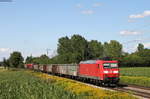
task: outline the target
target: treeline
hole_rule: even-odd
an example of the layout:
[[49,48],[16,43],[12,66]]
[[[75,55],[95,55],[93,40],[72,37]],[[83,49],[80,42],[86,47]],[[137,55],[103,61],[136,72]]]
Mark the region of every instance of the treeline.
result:
[[[102,43],[96,40],[87,41],[89,40],[87,40],[83,37],[79,35],[74,35],[70,38],[66,36],[65,37],[61,37],[58,41],[58,45],[57,50],[58,55],[52,58],[49,58],[49,57],[45,55],[41,55],[40,57],[36,57],[28,56],[25,61],[25,64],[33,63],[36,64],[67,64],[74,63],[78,64],[80,61],[87,60],[104,59],[102,58],[106,57],[112,60],[118,60],[121,67],[141,67],[150,66],[150,49],[146,49],[143,44],[139,44],[136,51],[135,52],[130,54],[126,52],[123,52],[123,45],[119,42],[115,40],[111,40],[110,42],[106,42]],[[8,59],[4,59],[2,63],[0,63],[4,65],[2,66],[17,67],[23,67],[23,58],[20,52],[13,52]]]
[[120,59],[122,51],[122,45],[118,42],[114,40],[113,40],[109,42],[110,43],[106,42],[103,44],[100,42],[99,42],[96,40],[87,41],[85,38],[79,35],[73,35],[71,38],[65,37],[60,38],[58,42],[58,49],[57,47],[58,56],[53,59],[56,60],[60,62],[61,63],[78,63],[83,60],[100,59],[98,58],[108,57],[108,56],[113,58],[114,59]]
[[14,68],[24,68],[24,61],[23,63],[24,59],[20,52],[16,51],[13,51],[15,52],[11,53],[9,58],[7,59],[4,58],[2,63],[1,61],[1,66],[4,66],[6,68],[11,68],[9,67]]
[[120,64],[121,62],[121,66],[128,67],[150,67],[150,49],[144,49],[144,46],[141,44],[139,44],[138,49],[136,52],[129,54],[126,55],[122,58]]
[[120,64],[120,66],[129,67],[135,67],[150,66],[150,49],[145,49],[143,44],[139,44],[136,52],[130,54],[126,52],[123,52],[123,45],[117,41],[115,40],[111,40],[110,42],[106,42],[102,43],[96,40],[87,41],[89,40],[87,40],[83,37],[79,35],[74,35],[71,37],[63,37],[58,40],[58,44],[57,51],[58,55],[50,59],[46,55],[42,55],[39,57],[33,57],[31,56],[27,57],[26,62],[27,63],[46,64],[65,64],[74,63],[78,63],[81,61],[86,60],[101,59],[105,57],[109,57],[109,59],[114,60],[118,60]]

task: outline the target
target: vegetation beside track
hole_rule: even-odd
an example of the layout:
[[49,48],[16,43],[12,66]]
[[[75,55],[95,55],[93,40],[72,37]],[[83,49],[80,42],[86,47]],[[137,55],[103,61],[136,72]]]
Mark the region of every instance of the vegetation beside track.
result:
[[0,97],[3,99],[21,99],[19,98],[26,99],[137,99],[131,95],[126,93],[109,91],[104,90],[96,88],[91,87],[80,83],[76,81],[64,78],[62,78],[54,76],[50,76],[50,75],[37,72],[21,70],[20,71],[16,70],[5,70],[0,69]]
[[111,91],[101,89],[97,88],[92,88],[94,87],[88,86],[86,85],[81,83],[74,80],[66,79],[68,78],[63,78],[55,76],[53,76],[41,73],[29,72],[32,73],[33,73],[33,75],[37,76],[44,79],[44,80],[48,79],[46,80],[50,79],[54,81],[57,86],[61,86],[64,90],[68,91],[76,95],[79,95],[84,96],[83,99],[136,99],[136,98],[129,94],[121,92]]
[[121,83],[132,84],[146,87],[150,87],[150,68],[148,67],[135,67],[131,68],[121,68]]

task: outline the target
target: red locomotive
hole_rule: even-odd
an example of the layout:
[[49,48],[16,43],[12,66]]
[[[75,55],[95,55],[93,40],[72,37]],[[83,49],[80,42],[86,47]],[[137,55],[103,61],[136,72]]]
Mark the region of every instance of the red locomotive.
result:
[[64,76],[68,76],[74,78],[87,80],[91,80],[95,81],[99,83],[106,84],[117,84],[119,81],[119,74],[118,61],[113,61],[97,60],[88,60],[86,61],[82,61],[78,64],[55,64],[43,65],[39,65],[27,64],[27,68],[37,70],[39,70],[43,72],[51,73],[57,75]]
[[86,61],[80,62],[79,67],[79,75],[80,77],[84,77],[94,79],[99,81],[103,83],[112,84],[117,84],[119,81],[119,73],[118,62],[116,61],[112,61],[96,60],[88,60],[90,61]]

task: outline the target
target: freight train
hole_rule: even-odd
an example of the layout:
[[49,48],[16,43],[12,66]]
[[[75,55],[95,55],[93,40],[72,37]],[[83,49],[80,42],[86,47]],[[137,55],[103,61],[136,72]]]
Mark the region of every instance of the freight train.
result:
[[44,65],[30,64],[26,64],[25,67],[26,68],[35,70],[40,71],[47,73],[51,73],[52,74],[61,76],[65,76],[77,79],[90,80],[91,82],[91,80],[100,84],[115,85],[117,85],[119,81],[119,72],[118,61],[98,60],[88,60],[86,61],[82,61],[78,64],[54,64]]

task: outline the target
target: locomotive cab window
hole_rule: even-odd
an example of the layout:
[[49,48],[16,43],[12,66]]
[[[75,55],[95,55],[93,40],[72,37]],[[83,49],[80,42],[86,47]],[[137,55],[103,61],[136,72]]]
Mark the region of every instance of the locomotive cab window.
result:
[[118,68],[118,64],[116,63],[105,63],[103,64],[104,68]]

